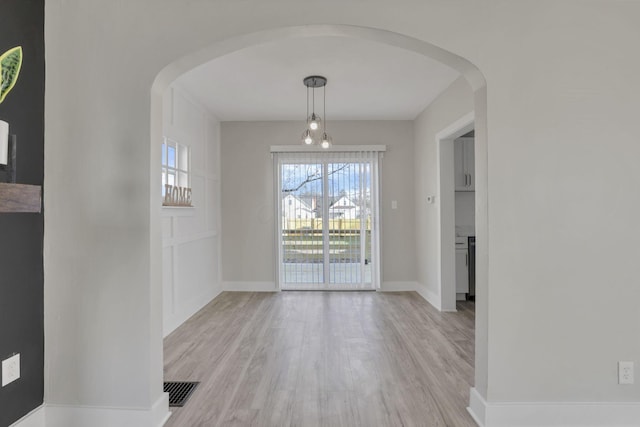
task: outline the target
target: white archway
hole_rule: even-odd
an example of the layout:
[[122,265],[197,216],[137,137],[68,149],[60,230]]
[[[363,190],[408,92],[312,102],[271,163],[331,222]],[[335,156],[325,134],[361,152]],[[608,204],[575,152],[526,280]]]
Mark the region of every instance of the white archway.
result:
[[[477,266],[476,275],[476,319],[475,390],[482,396],[486,397],[488,369],[488,223],[487,122],[486,83],[481,71],[466,59],[424,41],[386,30],[358,26],[325,24],[281,28],[247,34],[222,40],[205,49],[190,53],[163,68],[157,76],[152,86],[151,104],[150,154],[151,158],[150,183],[156,183],[160,176],[160,141],[162,137],[162,95],[174,80],[191,69],[216,58],[247,47],[283,39],[326,36],[337,36],[364,39],[412,51],[438,61],[458,71],[468,82],[474,93],[474,110],[476,173],[476,233],[478,240],[476,251]],[[161,253],[160,194],[151,190],[150,203],[150,233],[151,283],[159,288],[152,291],[152,304],[161,304]],[[152,324],[153,334],[162,330],[162,319],[155,318]],[[441,282],[439,299],[441,303],[445,297]]]

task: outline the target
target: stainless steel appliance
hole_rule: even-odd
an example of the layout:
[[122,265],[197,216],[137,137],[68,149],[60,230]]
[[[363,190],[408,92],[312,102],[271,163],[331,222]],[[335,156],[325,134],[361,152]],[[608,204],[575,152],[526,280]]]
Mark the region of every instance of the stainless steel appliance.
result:
[[469,287],[468,300],[475,300],[476,288],[476,284],[475,277],[476,279],[475,260],[475,236],[468,236],[468,252],[469,266],[468,270],[469,278]]

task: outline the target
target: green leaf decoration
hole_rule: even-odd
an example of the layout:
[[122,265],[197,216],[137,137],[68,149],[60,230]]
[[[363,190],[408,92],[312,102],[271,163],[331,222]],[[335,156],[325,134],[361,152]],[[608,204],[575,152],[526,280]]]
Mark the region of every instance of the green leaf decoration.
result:
[[22,54],[22,46],[18,46],[9,50],[0,56],[0,103],[2,103],[7,95],[15,85],[21,68],[23,55]]

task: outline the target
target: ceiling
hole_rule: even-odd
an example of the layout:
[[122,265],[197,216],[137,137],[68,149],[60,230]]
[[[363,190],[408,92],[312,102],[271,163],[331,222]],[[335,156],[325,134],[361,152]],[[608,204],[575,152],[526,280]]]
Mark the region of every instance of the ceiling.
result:
[[[254,46],[217,58],[190,71],[179,78],[176,82],[194,96],[222,121],[260,121],[305,120],[306,89],[302,81],[305,76],[318,74],[327,77],[326,96],[327,120],[412,120],[459,76],[458,72],[438,62],[417,53],[366,40],[341,37],[311,37],[283,40]],[[322,112],[322,89],[316,89],[316,111]]]

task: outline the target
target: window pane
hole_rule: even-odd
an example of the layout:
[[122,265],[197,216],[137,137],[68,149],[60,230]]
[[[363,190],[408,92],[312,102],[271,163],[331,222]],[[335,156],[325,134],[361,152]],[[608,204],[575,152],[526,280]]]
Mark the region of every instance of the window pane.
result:
[[169,173],[168,176],[168,184],[171,185],[175,186],[176,184],[175,174],[173,173]]
[[179,164],[178,169],[185,170],[183,171],[188,171],[189,169],[189,153],[188,147],[181,145],[179,145],[178,150],[179,148],[179,153],[178,158]]
[[189,187],[188,176],[188,174],[184,172],[179,172],[179,174],[178,185],[182,187]]
[[162,176],[162,195],[164,198],[165,194],[165,186],[167,179],[166,173],[163,169]]
[[168,166],[171,167],[175,168],[176,166],[176,151],[175,147],[169,146],[168,147]]
[[163,141],[162,146],[162,165],[166,165],[167,161],[166,146],[166,145]]

